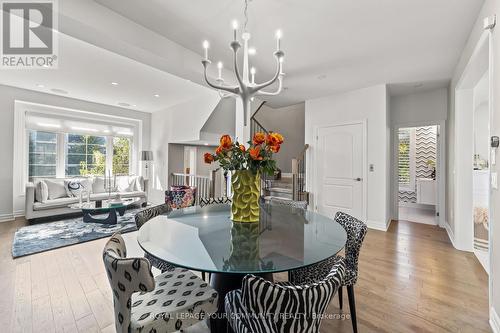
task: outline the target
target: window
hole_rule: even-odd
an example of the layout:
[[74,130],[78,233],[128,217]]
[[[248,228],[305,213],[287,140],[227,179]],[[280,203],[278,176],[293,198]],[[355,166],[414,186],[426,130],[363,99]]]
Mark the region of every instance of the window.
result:
[[414,157],[415,134],[414,130],[410,128],[401,128],[398,133],[399,141],[398,164],[398,171],[399,189],[409,191],[414,191],[415,186],[414,181],[414,163],[415,155]]
[[107,138],[103,136],[80,135],[76,134],[66,134],[66,157],[65,174],[66,176],[91,175],[104,175],[106,168],[106,144]]
[[122,137],[113,137],[113,158],[112,162],[113,168],[113,172],[116,174],[129,174],[130,168],[130,138]]
[[57,155],[57,134],[48,132],[38,131],[33,130],[29,132],[29,158],[28,175],[30,180],[34,177],[56,177]]

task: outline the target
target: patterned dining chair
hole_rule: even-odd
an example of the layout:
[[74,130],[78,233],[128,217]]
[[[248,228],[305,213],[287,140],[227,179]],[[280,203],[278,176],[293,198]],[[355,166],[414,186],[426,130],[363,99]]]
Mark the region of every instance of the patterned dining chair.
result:
[[295,285],[288,282],[274,283],[252,275],[248,275],[244,277],[241,290],[235,290],[228,293],[225,298],[225,308],[230,326],[237,333],[265,333],[292,332],[319,332],[322,317],[331,299],[340,287],[345,271],[345,261],[338,257],[328,275],[322,280],[315,283],[303,285]]
[[[171,207],[165,203],[145,209],[135,214],[135,220],[138,230],[148,221],[154,217],[161,215],[167,214],[172,211]],[[176,267],[167,262],[150,255],[149,253],[145,252],[145,256],[150,262],[152,266],[160,270],[162,273],[168,270],[172,270]]]
[[278,205],[292,207],[292,208],[307,209],[308,204],[307,201],[297,201],[286,199],[281,198],[271,197],[269,201],[271,205]]
[[113,292],[113,298],[115,318],[115,328],[117,333],[138,332],[175,332],[196,324],[205,319],[217,310],[217,292],[188,270],[178,268],[155,277],[152,276],[150,262],[144,258],[127,258],[124,240],[119,233],[115,233],[105,245],[103,253],[103,259],[110,285]]
[[[339,289],[339,303],[341,310],[343,306],[342,289],[343,285],[347,287],[349,305],[353,329],[354,333],[357,333],[357,326],[354,287],[358,278],[358,263],[360,250],[367,231],[367,227],[365,223],[343,212],[337,212],[334,219],[338,223],[346,230],[347,235],[347,239],[345,247],[345,253],[346,271],[345,276]],[[317,264],[295,270],[289,272],[289,281],[295,284],[306,283],[310,283],[322,278],[328,273],[330,268],[336,261],[339,256],[335,255]]]
[[200,198],[199,202],[199,206],[202,207],[212,205],[227,204],[231,204],[232,202],[231,198],[227,197],[219,197],[217,198]]

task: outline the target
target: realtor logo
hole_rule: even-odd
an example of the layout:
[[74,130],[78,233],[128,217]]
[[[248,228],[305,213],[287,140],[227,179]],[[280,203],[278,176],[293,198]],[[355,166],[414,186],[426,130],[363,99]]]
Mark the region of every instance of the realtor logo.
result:
[[56,68],[57,62],[56,45],[55,34],[57,18],[54,0],[45,0],[43,1],[22,2],[18,1],[1,1],[2,15],[2,22],[1,26],[2,30],[2,53],[1,64],[2,68]]

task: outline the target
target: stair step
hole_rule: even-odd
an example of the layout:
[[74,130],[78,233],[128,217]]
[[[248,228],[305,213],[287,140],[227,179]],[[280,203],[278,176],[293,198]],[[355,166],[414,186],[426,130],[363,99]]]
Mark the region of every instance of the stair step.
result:
[[288,188],[276,187],[272,187],[268,189],[270,192],[283,193],[291,194],[292,193],[292,189]]

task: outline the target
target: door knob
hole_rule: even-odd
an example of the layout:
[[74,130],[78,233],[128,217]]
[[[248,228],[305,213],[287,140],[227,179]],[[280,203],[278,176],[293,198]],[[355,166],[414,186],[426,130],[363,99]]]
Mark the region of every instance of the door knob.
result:
[[362,181],[362,179],[362,178],[357,177],[359,178],[355,178],[352,180],[359,181],[357,182]]

